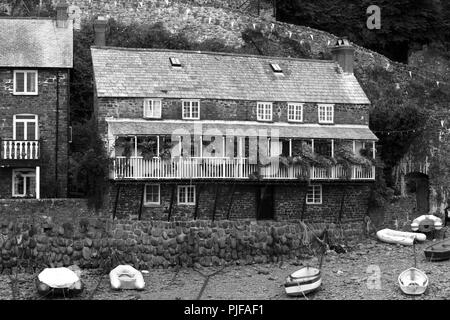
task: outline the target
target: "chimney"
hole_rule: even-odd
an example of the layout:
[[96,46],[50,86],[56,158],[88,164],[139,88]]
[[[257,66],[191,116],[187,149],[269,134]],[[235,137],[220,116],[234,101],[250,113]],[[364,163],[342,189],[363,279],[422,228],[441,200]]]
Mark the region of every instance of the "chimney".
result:
[[64,28],[67,26],[68,16],[68,11],[67,13],[68,6],[64,0],[63,0],[57,4],[56,9],[56,26],[59,28]]
[[354,56],[354,47],[352,46],[347,38],[343,37],[343,38],[338,39],[335,45],[331,47],[331,52],[333,56],[333,61],[334,59],[338,63],[345,73],[349,74],[353,74]]
[[106,42],[105,38],[106,28],[108,22],[106,18],[102,16],[100,16],[94,21],[95,41],[95,45],[98,46],[106,46]]

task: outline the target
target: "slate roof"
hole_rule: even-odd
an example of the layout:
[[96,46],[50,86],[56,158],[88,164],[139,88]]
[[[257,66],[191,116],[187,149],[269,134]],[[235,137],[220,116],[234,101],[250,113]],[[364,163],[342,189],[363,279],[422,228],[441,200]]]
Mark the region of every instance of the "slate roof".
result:
[[24,67],[57,68],[72,68],[73,64],[73,30],[72,21],[68,20],[65,28],[56,28],[56,20],[48,19],[3,18],[0,18],[0,67]]
[[377,141],[378,139],[374,133],[370,131],[369,126],[321,125],[311,125],[283,123],[285,124],[275,123],[265,124],[254,121],[230,121],[226,122],[204,121],[197,121],[155,120],[142,121],[130,120],[122,120],[107,119],[108,125],[111,134],[116,135],[126,135],[179,134],[181,135],[199,133],[215,135],[213,131],[205,132],[208,130],[219,130],[224,135],[228,135],[227,130],[229,130],[239,136],[239,129],[243,133],[242,136],[255,136],[261,133],[260,129],[266,130],[268,136],[275,130],[278,130],[279,137],[294,138],[329,139],[368,140]]
[[[143,97],[166,98],[228,99],[239,100],[310,102],[327,103],[371,104],[354,75],[343,74],[336,61],[300,59],[219,53],[155,49],[139,49],[104,47],[92,47],[91,49],[97,93],[98,97]],[[270,63],[277,63],[283,71],[282,75],[273,73]],[[182,64],[181,68],[172,67],[169,58],[178,58]]]

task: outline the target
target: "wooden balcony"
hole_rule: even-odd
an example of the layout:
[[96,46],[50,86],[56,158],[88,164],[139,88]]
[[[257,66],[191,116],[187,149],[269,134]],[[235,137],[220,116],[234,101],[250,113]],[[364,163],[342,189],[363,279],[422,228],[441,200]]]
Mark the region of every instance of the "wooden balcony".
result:
[[[249,179],[252,174],[258,171],[258,165],[250,163],[248,158],[184,158],[164,160],[159,158],[155,158],[148,160],[144,160],[143,157],[115,157],[113,165],[112,178],[116,180],[138,180],[155,179],[159,180],[172,179]],[[259,168],[260,177],[265,180],[290,180],[299,179],[299,177],[308,178],[312,180],[375,180],[375,167],[352,166],[350,172],[340,165],[337,165],[330,168],[320,168],[312,167],[308,169],[293,165],[288,167],[278,164]]]
[[40,155],[40,144],[38,140],[29,140],[25,141],[13,140],[1,140],[0,157],[1,160],[38,160]]

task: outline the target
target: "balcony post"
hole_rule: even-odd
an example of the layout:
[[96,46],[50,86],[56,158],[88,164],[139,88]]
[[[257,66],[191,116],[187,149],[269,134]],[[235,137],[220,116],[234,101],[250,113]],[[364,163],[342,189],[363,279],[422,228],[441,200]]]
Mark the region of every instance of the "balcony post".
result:
[[292,157],[292,139],[293,138],[289,139],[289,157]]
[[375,142],[374,140],[372,143],[372,147],[373,159],[377,158],[376,157]]
[[36,185],[36,199],[40,199],[40,166],[37,166],[36,169],[35,173]]
[[137,136],[134,136],[134,147],[135,151],[134,156],[137,157]]
[[353,153],[356,154],[356,142],[357,141],[353,140],[353,144],[352,149],[353,147]]
[[331,155],[333,159],[334,157],[334,146],[335,148],[334,143],[334,139],[331,139]]
[[160,153],[160,145],[159,136],[160,135],[156,136],[157,140],[157,156],[159,159]]
[[311,139],[311,144],[313,154],[314,152],[314,139]]

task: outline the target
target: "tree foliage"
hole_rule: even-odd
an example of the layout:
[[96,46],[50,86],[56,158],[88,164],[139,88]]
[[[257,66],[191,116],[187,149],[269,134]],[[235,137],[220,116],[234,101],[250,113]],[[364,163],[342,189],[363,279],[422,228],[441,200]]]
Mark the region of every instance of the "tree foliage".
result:
[[[448,44],[450,31],[450,27],[448,23],[450,7],[447,1],[421,0],[379,0],[375,2],[371,0],[286,0],[277,2],[277,20],[312,27],[332,33],[338,36],[348,36],[350,40],[360,45],[383,54],[396,61],[406,62],[410,51],[419,46],[436,42],[444,42]],[[372,5],[378,5],[381,9],[381,29],[371,30],[367,28],[366,23],[368,16],[365,10]]]

